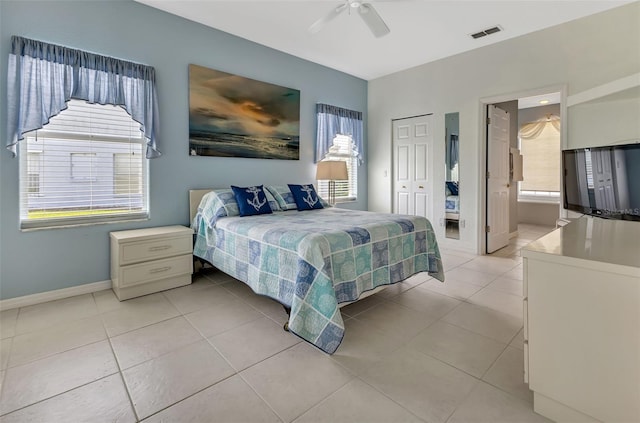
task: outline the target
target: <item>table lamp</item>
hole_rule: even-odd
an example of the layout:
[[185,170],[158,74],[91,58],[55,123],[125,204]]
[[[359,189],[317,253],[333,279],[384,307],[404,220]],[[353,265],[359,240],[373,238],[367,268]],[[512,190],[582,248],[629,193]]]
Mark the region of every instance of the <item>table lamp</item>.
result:
[[316,177],[317,180],[329,180],[329,196],[328,201],[331,205],[335,205],[335,180],[348,180],[348,174],[346,162],[342,161],[322,161],[318,163]]

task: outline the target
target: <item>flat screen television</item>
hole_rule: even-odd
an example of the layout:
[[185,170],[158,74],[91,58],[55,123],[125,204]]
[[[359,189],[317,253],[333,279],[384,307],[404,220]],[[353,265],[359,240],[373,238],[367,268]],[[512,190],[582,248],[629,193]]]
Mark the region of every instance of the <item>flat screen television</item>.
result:
[[605,218],[640,221],[640,140],[639,143],[567,150],[562,151],[564,177],[563,181],[564,199],[564,208],[585,214],[599,216]]

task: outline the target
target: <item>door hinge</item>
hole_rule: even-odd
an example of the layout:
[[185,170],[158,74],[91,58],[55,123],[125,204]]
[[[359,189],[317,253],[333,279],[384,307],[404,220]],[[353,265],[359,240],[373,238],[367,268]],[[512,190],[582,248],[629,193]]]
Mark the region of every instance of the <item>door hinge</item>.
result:
[[490,233],[491,229],[489,225],[488,224],[485,228],[485,232],[488,233]]
[[486,122],[487,125],[491,124],[491,118],[489,117],[487,117]]
[[490,173],[491,172],[487,171],[486,176],[487,179],[490,179]]

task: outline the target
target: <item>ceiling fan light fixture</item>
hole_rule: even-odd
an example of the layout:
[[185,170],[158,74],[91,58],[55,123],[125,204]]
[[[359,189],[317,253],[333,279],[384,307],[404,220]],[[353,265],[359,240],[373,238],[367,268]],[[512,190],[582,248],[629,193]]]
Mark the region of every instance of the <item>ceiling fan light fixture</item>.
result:
[[369,28],[373,35],[377,38],[387,35],[390,31],[390,30],[384,21],[371,4],[360,0],[343,0],[343,3],[331,10],[328,14],[314,22],[308,29],[310,33],[314,34],[318,32],[329,22],[333,20],[346,9],[352,9],[357,10],[359,15],[361,18]]

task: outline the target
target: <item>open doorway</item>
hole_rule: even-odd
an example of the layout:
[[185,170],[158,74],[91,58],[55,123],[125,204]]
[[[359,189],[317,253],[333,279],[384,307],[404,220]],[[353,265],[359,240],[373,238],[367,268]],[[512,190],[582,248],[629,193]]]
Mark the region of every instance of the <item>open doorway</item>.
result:
[[[500,132],[487,119],[486,142],[486,159],[484,166],[486,170],[485,201],[485,231],[483,253],[507,256],[518,254],[522,246],[553,229],[560,215],[561,160],[562,138],[561,124],[563,117],[560,90],[517,96],[510,100],[487,102],[487,117],[504,115],[508,121],[506,131],[508,139],[508,147],[500,144],[492,133]],[[497,184],[491,170],[506,169]],[[501,191],[496,191],[496,186],[500,187]],[[496,115],[496,108],[500,113]]]

